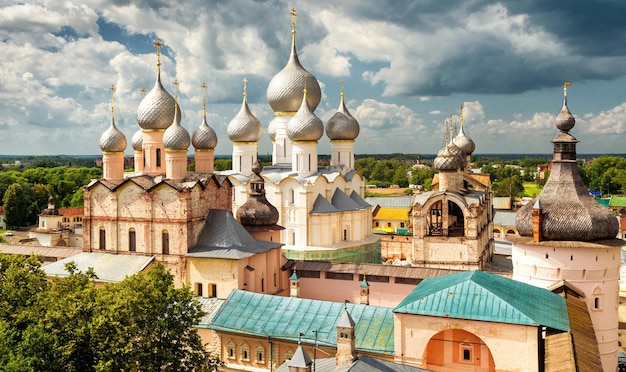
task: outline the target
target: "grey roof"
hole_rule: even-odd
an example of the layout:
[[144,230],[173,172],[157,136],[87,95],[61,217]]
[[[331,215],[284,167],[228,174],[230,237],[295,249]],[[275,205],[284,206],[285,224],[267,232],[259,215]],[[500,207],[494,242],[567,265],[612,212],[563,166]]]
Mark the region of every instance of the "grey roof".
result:
[[97,281],[104,282],[120,282],[126,277],[141,272],[154,260],[154,256],[147,256],[120,254],[114,254],[98,252],[82,252],[77,254],[42,267],[47,276],[52,276],[65,277],[69,275],[65,268],[66,264],[70,262],[74,262],[78,270],[85,272],[91,267],[97,276]]
[[[324,358],[314,360],[315,368],[316,372],[390,372],[394,371],[401,372],[428,372],[429,370],[383,360],[362,355],[352,362],[341,366],[336,366],[336,358]],[[275,370],[277,372],[289,372],[289,361],[287,361]]]
[[226,175],[216,174],[208,174],[193,172],[188,172],[185,178],[180,182],[175,182],[165,179],[165,175],[149,176],[151,175],[139,175],[133,172],[125,173],[125,179],[121,182],[113,182],[103,179],[92,180],[87,186],[87,189],[92,189],[96,184],[101,184],[110,190],[114,190],[128,183],[133,183],[147,191],[151,191],[157,187],[162,185],[166,185],[180,192],[187,188],[192,188],[196,185],[200,185],[204,189],[211,181],[215,181],[217,185],[222,186],[225,182],[230,183]]
[[289,367],[305,368],[311,365],[313,362],[305,351],[300,344],[299,344],[296,350],[291,359],[287,363]]
[[353,190],[351,194],[350,193],[350,198],[354,201],[362,208],[368,208],[373,206],[371,205],[364,200],[357,192]]
[[313,207],[310,213],[315,214],[332,213],[336,213],[341,212],[335,206],[328,201],[320,194],[319,194],[316,199],[313,205]]
[[188,251],[187,256],[192,257],[218,258],[229,259],[239,259],[249,257],[255,254],[266,252],[272,249],[282,246],[281,243],[262,241],[254,239],[246,229],[238,222],[235,219],[228,210],[211,209],[208,213],[205,224],[200,233],[196,244]]
[[516,215],[518,215],[514,212],[499,211],[495,211],[494,213],[493,222],[494,225],[498,225],[508,227],[515,227],[516,225]]
[[345,194],[341,189],[337,188],[334,193],[331,200],[333,205],[338,209],[342,211],[359,210],[364,208],[358,205],[355,201]]
[[506,196],[508,197],[493,197],[493,203],[494,209],[503,209],[507,210],[511,209],[511,197]]
[[410,196],[388,197],[369,197],[364,200],[373,206],[378,205],[385,208],[411,208],[414,201],[414,197],[409,195]]
[[347,309],[348,308],[344,306],[344,308],[340,317],[336,325],[337,327],[352,328],[354,327],[355,323],[351,316],[350,315]]

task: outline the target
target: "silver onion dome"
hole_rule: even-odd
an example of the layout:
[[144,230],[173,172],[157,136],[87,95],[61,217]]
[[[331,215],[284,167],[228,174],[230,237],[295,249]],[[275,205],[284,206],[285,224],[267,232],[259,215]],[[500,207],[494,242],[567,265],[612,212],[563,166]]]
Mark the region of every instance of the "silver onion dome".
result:
[[557,116],[555,121],[555,125],[560,131],[565,132],[569,131],[574,127],[575,123],[575,118],[571,113],[568,107],[566,98],[564,98],[563,106],[561,110]]
[[258,142],[262,136],[263,128],[261,122],[250,112],[247,102],[246,95],[245,92],[241,108],[237,115],[229,122],[227,129],[227,135],[232,142]]
[[296,112],[302,100],[302,94],[305,87],[307,88],[309,96],[309,103],[311,110],[315,110],[321,99],[321,90],[317,79],[302,66],[297,55],[295,41],[295,33],[293,33],[292,40],[292,47],[290,57],[285,67],[273,77],[268,86],[267,93],[267,99],[274,112]]
[[458,163],[460,164],[460,168],[464,168],[466,164],[466,158],[465,154],[460,147],[458,147],[451,139],[448,144],[448,149],[452,155],[453,155],[458,158]]
[[324,132],[324,125],[320,118],[315,115],[310,108],[307,102],[308,93],[305,89],[301,105],[297,112],[289,121],[287,128],[287,135],[291,141],[318,141],[322,136]]
[[437,157],[434,159],[433,164],[437,170],[442,171],[451,171],[459,169],[461,166],[458,156],[456,156],[450,152],[448,146],[444,146],[438,153]]
[[121,152],[125,151],[127,144],[126,138],[122,132],[118,130],[115,124],[114,118],[112,118],[111,124],[109,128],[101,135],[99,143],[100,147],[103,152]]
[[176,111],[176,122],[180,123],[181,117],[181,112],[179,106],[175,110],[175,105],[178,106],[175,100],[163,87],[160,80],[160,75],[158,75],[154,86],[150,92],[143,98],[139,105],[137,112],[137,122],[142,129],[151,130],[162,130],[168,128],[172,123],[172,117],[174,117]]
[[475,143],[470,137],[465,134],[463,125],[461,125],[459,132],[455,138],[454,136],[453,143],[461,149],[466,155],[470,155],[474,152],[475,148]]
[[264,167],[259,163],[257,159],[253,165],[252,169],[255,175],[249,180],[249,195],[247,200],[237,211],[237,219],[243,226],[275,226],[279,219],[279,213],[276,207],[271,204],[266,198],[266,192],[264,186],[264,180],[260,173]]
[[355,140],[360,131],[359,123],[349,112],[345,105],[343,92],[342,91],[340,104],[337,111],[326,124],[326,135],[332,140]]
[[202,150],[211,150],[216,148],[218,140],[217,136],[214,130],[208,124],[206,120],[206,116],[204,116],[203,121],[199,127],[193,133],[191,141],[195,149]]
[[174,120],[172,124],[166,129],[163,135],[163,144],[166,150],[187,150],[190,145],[191,140],[189,134],[185,128],[183,128],[177,120]]
[[277,132],[277,128],[282,127],[286,128],[291,116],[286,116],[283,115],[279,116],[274,116],[274,117],[270,122],[267,129],[268,135],[271,141],[274,143]]
[[133,135],[131,140],[134,151],[142,151],[143,141],[143,133],[141,129],[138,129]]

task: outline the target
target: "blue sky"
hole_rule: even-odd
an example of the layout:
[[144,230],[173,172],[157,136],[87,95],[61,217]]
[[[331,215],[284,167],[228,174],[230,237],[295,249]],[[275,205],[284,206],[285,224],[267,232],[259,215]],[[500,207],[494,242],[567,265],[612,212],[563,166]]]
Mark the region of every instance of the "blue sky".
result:
[[[579,140],[578,153],[625,153],[626,111],[626,28],[622,19],[626,11],[625,1],[471,1],[455,2],[432,0],[401,1],[391,0],[298,1],[244,0],[222,1],[107,0],[6,2],[0,8],[0,40],[5,57],[0,60],[0,154],[99,154],[98,138],[111,122],[109,86],[115,83],[116,122],[129,140],[138,128],[135,117],[142,87],[152,88],[156,73],[156,56],[152,42],[157,35],[164,40],[162,82],[172,95],[174,77],[180,82],[180,105],[184,112],[182,125],[192,132],[202,122],[202,82],[208,85],[207,119],[218,135],[217,154],[231,154],[232,148],[225,129],[240,108],[244,77],[248,79],[247,91],[251,109],[264,125],[265,132],[259,145],[260,153],[272,152],[266,128],[273,115],[265,97],[268,82],[287,62],[291,43],[289,7],[297,7],[297,48],[303,66],[319,79],[324,98],[315,112],[325,122],[334,114],[340,99],[340,81],[344,79],[347,106],[362,128],[356,143],[356,153],[436,153],[444,141],[444,123],[463,103],[467,134],[477,143],[476,153],[550,153],[555,117],[562,105],[563,81],[573,82],[568,91],[568,105],[578,121],[571,133]],[[324,136],[319,143],[319,153],[329,153],[329,140]]]

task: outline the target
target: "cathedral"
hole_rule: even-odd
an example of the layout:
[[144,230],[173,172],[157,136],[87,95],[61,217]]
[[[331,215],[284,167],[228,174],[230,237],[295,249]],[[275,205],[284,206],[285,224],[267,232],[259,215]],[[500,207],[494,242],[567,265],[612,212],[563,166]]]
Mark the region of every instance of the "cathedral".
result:
[[[296,49],[295,10],[292,9],[292,33],[291,53],[285,67],[272,78],[267,89],[267,100],[274,112],[274,117],[269,124],[267,131],[272,143],[272,165],[264,168],[263,177],[266,181],[267,200],[279,210],[279,224],[285,228],[282,234],[283,251],[288,258],[362,262],[380,262],[380,238],[372,232],[372,207],[364,201],[365,181],[354,169],[354,145],[360,129],[358,121],[351,115],[345,104],[343,89],[337,111],[324,126],[322,121],[314,112],[321,99],[321,92],[318,80],[301,65]],[[263,133],[262,123],[248,110],[245,87],[241,109],[228,125],[228,135],[233,144],[232,161],[232,171],[216,172],[228,176],[233,186],[233,214],[247,199],[247,185],[253,175],[252,167],[257,159],[258,143]],[[331,160],[329,168],[318,168],[318,142],[325,132],[331,143]]]

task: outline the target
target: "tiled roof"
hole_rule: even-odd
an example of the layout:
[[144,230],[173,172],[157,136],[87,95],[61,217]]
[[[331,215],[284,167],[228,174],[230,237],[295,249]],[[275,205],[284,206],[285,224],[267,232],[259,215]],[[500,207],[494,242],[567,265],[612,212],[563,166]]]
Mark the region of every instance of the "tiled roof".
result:
[[152,256],[146,256],[104,253],[98,252],[82,252],[42,267],[46,275],[64,277],[70,275],[65,269],[65,263],[74,262],[78,270],[85,272],[92,267],[97,277],[96,281],[107,282],[120,282],[127,276],[133,275],[144,270],[155,258]]
[[[344,303],[315,300],[293,297],[274,296],[239,290],[233,290],[210,324],[200,325],[211,329],[250,335],[288,340],[296,342],[302,332],[302,342],[313,344],[317,330],[317,344],[332,347],[336,346],[337,331],[336,326],[344,307]],[[346,304],[349,313],[356,324],[355,329],[356,347],[357,351],[369,352],[379,354],[394,355],[394,318],[392,309],[381,307],[356,304]]]
[[65,216],[83,216],[84,214],[84,208],[59,208],[58,210],[60,215]]
[[377,211],[373,217],[374,220],[397,221],[409,221],[409,214],[410,208],[387,208],[383,207],[377,209]]
[[380,207],[395,208],[410,208],[413,204],[413,196],[400,196],[396,197],[369,197],[364,200],[373,206],[379,205]]
[[469,271],[440,277],[425,279],[393,310],[397,313],[403,313],[485,321],[534,326],[543,326],[564,331],[569,331],[570,327],[567,315],[567,310],[564,298],[547,290],[481,271]]

